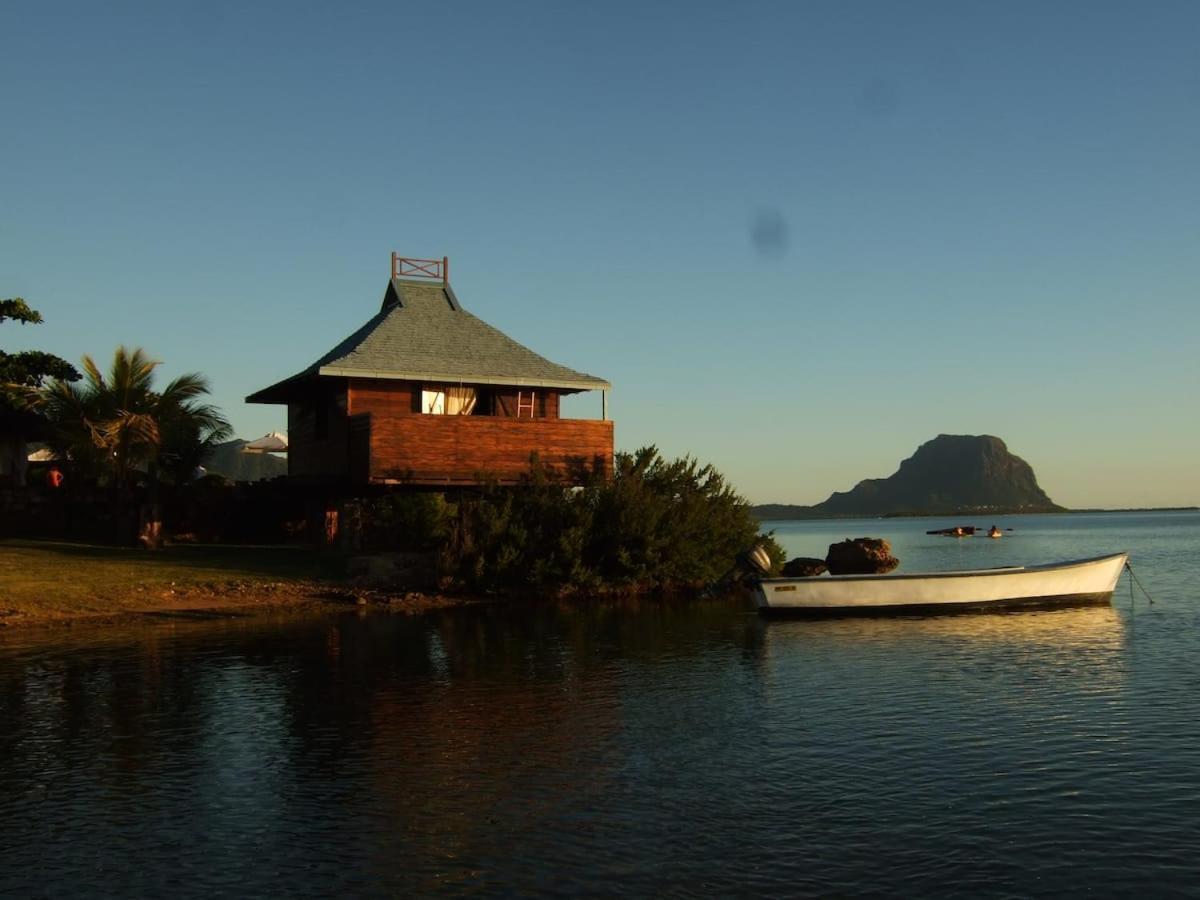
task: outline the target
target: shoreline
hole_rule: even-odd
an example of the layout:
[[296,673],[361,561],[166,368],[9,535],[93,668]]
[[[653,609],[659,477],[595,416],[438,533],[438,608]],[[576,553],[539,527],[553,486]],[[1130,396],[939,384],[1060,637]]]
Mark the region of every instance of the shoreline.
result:
[[68,610],[50,605],[39,608],[0,608],[0,635],[9,630],[40,629],[70,629],[82,625],[119,625],[158,619],[193,619],[248,618],[284,611],[305,612],[324,611],[375,610],[414,616],[427,612],[497,602],[492,598],[438,593],[432,594],[402,590],[363,589],[308,582],[281,582],[243,586],[235,583],[217,587],[172,589],[156,598],[139,598],[138,604],[119,608],[102,608],[103,598],[95,598],[96,606],[82,610]]
[[0,540],[0,633],[11,629],[68,627],[84,624],[125,623],[157,617],[192,618],[247,616],[283,610],[376,608],[411,615],[429,611],[491,602],[493,598],[406,587],[401,580],[395,584],[348,579],[334,571],[337,562],[300,547],[202,547],[178,545],[154,553],[134,548],[52,541]]
[[[1048,510],[1002,510],[943,512],[902,512],[847,514],[826,514],[766,515],[751,511],[760,522],[779,521],[833,521],[868,519],[944,518],[993,515],[998,516],[1038,516],[1092,514],[1105,514],[1195,512],[1200,511],[1199,506],[1171,507],[1101,508],[1091,508]],[[759,506],[774,506],[772,503]]]
[[[416,616],[435,611],[514,603],[641,602],[651,597],[660,602],[689,601],[705,597],[705,592],[696,589],[645,593],[623,591],[586,595],[563,595],[534,599],[503,593],[497,594],[433,592],[395,587],[361,586],[342,583],[287,580],[252,584],[232,582],[169,589],[152,596],[139,597],[139,602],[118,608],[96,608],[106,602],[100,595],[92,599],[96,606],[72,610],[56,604],[25,605],[20,610],[0,606],[0,640],[7,633],[33,631],[52,632],[80,627],[117,626],[157,620],[194,621],[266,617],[278,613],[353,612]],[[728,590],[732,595],[738,588],[732,585]]]
[[223,585],[174,589],[155,597],[140,597],[136,605],[112,609],[99,608],[104,602],[98,597],[93,608],[68,610],[49,604],[36,608],[11,609],[0,607],[0,635],[11,629],[69,629],[77,626],[114,625],[157,619],[190,619],[247,618],[281,612],[373,610],[406,615],[417,615],[432,611],[496,602],[493,598],[397,590],[361,589],[345,586],[296,581],[247,585],[235,582]]

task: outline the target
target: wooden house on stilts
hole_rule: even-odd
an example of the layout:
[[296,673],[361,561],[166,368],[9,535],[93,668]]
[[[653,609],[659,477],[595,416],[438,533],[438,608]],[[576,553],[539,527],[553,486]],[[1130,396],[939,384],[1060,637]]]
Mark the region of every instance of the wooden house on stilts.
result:
[[[608,381],[567,368],[540,356],[466,311],[449,284],[447,260],[418,260],[393,255],[391,276],[379,312],[304,371],[246,397],[248,402],[288,405],[289,477],[309,481],[364,485],[398,483],[433,486],[475,483],[482,475],[512,483],[528,470],[532,453],[544,462],[564,469],[578,463],[612,472],[613,426],[607,415]],[[601,420],[564,419],[560,415],[560,397],[593,389],[603,392]]]

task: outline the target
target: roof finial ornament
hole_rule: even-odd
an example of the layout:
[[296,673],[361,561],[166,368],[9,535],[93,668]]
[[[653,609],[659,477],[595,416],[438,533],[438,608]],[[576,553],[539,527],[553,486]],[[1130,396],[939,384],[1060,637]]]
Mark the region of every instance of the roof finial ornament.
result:
[[449,271],[448,257],[444,256],[439,260],[435,259],[422,259],[401,257],[395,251],[391,255],[391,278],[424,278],[441,280],[444,285],[448,285],[449,279],[448,275]]

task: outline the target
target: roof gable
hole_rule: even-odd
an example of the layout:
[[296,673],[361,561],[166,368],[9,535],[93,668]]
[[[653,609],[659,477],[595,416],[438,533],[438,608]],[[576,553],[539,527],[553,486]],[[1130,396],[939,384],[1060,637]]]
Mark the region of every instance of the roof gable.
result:
[[381,311],[386,311],[395,306],[412,307],[418,303],[427,304],[438,309],[443,301],[454,311],[463,311],[459,301],[448,283],[433,285],[423,282],[410,282],[394,277],[389,282],[381,306]]
[[449,284],[410,281],[393,277],[387,286],[379,312],[306,369],[291,378],[248,397],[248,402],[279,402],[280,389],[297,380],[320,376],[331,376],[547,387],[573,391],[609,389],[608,381],[557,364],[527,348],[462,308]]

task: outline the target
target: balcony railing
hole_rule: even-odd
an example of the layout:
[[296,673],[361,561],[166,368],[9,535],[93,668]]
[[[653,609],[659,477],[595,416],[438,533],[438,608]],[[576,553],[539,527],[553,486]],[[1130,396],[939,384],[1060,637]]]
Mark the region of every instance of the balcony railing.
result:
[[448,285],[448,256],[441,259],[419,259],[402,257],[393,252],[391,256],[392,262],[392,278],[423,278],[439,280]]
[[420,484],[472,483],[482,474],[503,481],[515,481],[529,469],[530,455],[536,452],[543,463],[565,471],[575,465],[598,466],[610,474],[613,456],[613,425],[611,421],[563,419],[520,419],[474,416],[415,415],[391,417],[371,417],[369,441],[370,454],[368,476],[374,482],[403,481]]

